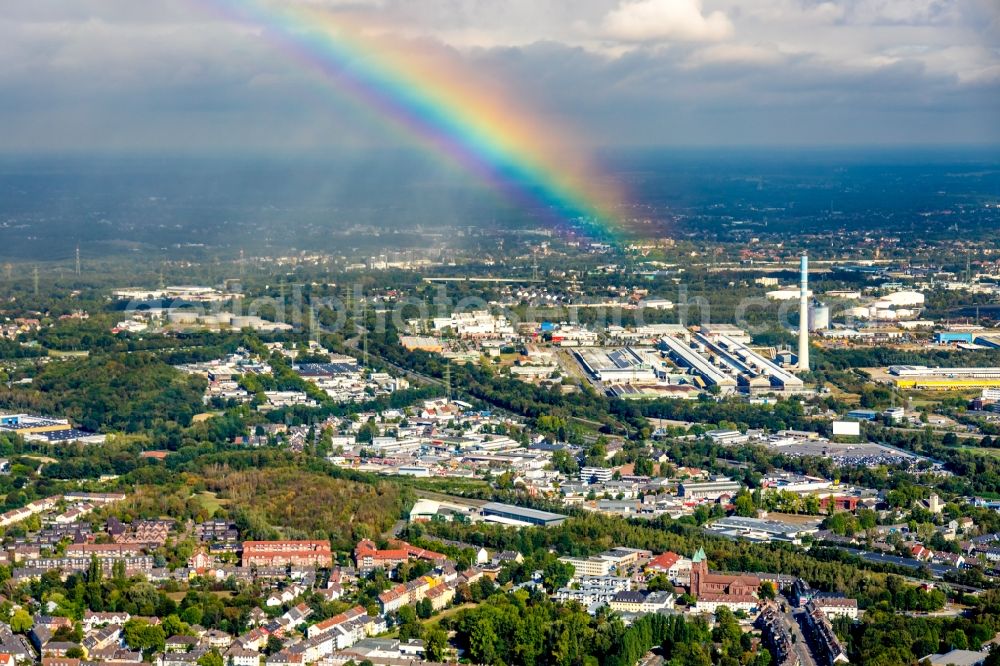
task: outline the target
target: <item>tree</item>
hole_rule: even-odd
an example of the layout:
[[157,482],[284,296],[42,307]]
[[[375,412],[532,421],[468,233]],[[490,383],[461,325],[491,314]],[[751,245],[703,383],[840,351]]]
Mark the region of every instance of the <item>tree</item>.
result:
[[13,631],[17,633],[27,633],[33,628],[33,618],[24,608],[16,610],[12,617],[10,624]]
[[417,611],[411,606],[407,605],[400,608],[397,617],[399,629],[399,636],[400,640],[420,639],[423,628],[418,619]]
[[272,655],[279,652],[284,648],[281,639],[271,633],[268,637],[265,649],[265,653],[268,655]]
[[472,629],[469,639],[469,645],[472,658],[476,663],[491,664],[497,662],[499,638],[496,633],[492,621],[484,616]]
[[201,657],[196,662],[198,666],[225,666],[224,659],[217,649],[213,649]]
[[712,666],[712,662],[710,657],[703,646],[699,644],[682,643],[675,648],[670,663],[671,666]]
[[738,643],[743,633],[738,621],[730,609],[724,606],[716,610],[716,624],[712,632],[713,640],[718,643]]
[[426,619],[430,618],[433,612],[433,606],[431,600],[427,598],[423,598],[416,605],[416,613],[418,618],[422,619]]
[[735,514],[742,517],[757,517],[757,510],[752,497],[749,493],[742,491],[736,498],[734,502]]
[[960,629],[956,629],[947,636],[946,641],[951,647],[952,649],[959,650],[965,650],[969,648],[969,644],[967,636],[964,631]]
[[571,564],[554,559],[545,565],[542,572],[542,579],[543,585],[550,594],[561,588],[565,587],[575,574],[575,568]]
[[165,644],[166,636],[162,625],[151,625],[144,620],[132,619],[125,623],[123,630],[126,643],[131,649],[150,654],[163,650]]
[[358,442],[369,443],[376,437],[380,436],[380,431],[378,425],[372,420],[370,420],[362,425],[358,432],[356,439]]
[[634,474],[641,476],[653,476],[653,462],[649,459],[645,457],[639,457],[635,460],[634,467]]
[[427,660],[434,662],[443,662],[446,657],[447,647],[447,634],[440,626],[436,625],[424,632],[424,639],[425,651]]
[[768,600],[774,600],[776,596],[775,585],[769,581],[763,581],[760,585],[758,595],[761,599]]
[[192,605],[182,611],[181,617],[185,623],[192,624],[201,624],[203,620],[203,611],[201,607]]
[[554,469],[568,476],[575,477],[579,472],[579,462],[564,449],[559,449],[552,453],[552,465]]
[[181,620],[179,616],[175,614],[169,614],[163,621],[164,633],[169,636],[185,635],[189,630],[189,626]]
[[656,575],[647,582],[647,590],[652,591],[674,591],[674,585],[665,574],[660,573]]

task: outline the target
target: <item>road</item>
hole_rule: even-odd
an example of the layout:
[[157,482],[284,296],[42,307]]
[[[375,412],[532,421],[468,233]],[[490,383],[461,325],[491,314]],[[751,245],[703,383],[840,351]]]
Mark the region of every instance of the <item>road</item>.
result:
[[917,570],[925,566],[936,576],[941,577],[946,573],[955,570],[951,566],[921,562],[910,558],[906,558],[885,553],[875,552],[870,552],[848,547],[841,547],[841,549],[854,555],[856,555],[869,562],[891,564]]
[[655,652],[651,651],[642,657],[637,664],[637,666],[662,666],[666,663],[663,657]]
[[801,622],[806,612],[802,609],[793,608],[786,598],[779,597],[779,601],[783,610],[782,615],[786,625],[792,636],[793,640],[793,647],[799,658],[801,666],[818,666],[808,642],[802,630]]
[[948,603],[943,610],[927,612],[915,611],[907,611],[900,613],[912,617],[939,617],[956,617],[965,615],[969,611],[968,607]]
[[[944,427],[937,427],[931,426],[931,430],[936,434],[944,435],[950,433],[955,435],[960,439],[971,439],[977,442],[982,439],[984,433],[978,432],[971,432],[952,429]],[[904,427],[892,426],[891,429],[898,432],[916,433],[920,433],[924,432],[924,428]]]

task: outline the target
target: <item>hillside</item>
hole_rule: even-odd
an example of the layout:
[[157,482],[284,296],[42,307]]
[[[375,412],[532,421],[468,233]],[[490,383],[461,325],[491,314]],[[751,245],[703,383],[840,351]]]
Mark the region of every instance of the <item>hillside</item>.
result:
[[336,478],[294,467],[278,468],[209,472],[206,479],[208,488],[227,500],[227,507],[244,529],[248,530],[246,538],[330,538],[335,549],[351,550],[359,538],[376,536],[392,528],[408,503],[399,485],[381,481],[366,483]]

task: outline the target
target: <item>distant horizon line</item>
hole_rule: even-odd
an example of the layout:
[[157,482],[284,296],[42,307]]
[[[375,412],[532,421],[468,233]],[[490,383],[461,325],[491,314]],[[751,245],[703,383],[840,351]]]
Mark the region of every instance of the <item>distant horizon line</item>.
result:
[[[178,159],[278,158],[285,159],[302,158],[335,161],[340,157],[350,157],[368,154],[385,154],[389,155],[408,154],[418,156],[424,151],[414,146],[374,146],[366,148],[347,147],[292,150],[265,148],[218,148],[214,149],[180,148],[163,149],[157,148],[113,149],[90,148],[25,150],[0,148],[0,159],[61,158],[153,158]],[[734,144],[663,144],[649,145],[623,144],[594,146],[593,150],[599,154],[672,152],[711,153],[741,152],[812,153],[868,154],[889,153],[934,153],[951,152],[974,153],[995,153],[1000,160],[1000,142],[980,144],[963,143],[863,144],[760,144],[756,143]]]

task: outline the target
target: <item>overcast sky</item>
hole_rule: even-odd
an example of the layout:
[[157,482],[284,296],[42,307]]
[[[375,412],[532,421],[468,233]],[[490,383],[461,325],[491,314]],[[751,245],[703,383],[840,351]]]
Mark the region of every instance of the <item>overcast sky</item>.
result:
[[[359,16],[379,32],[433,44],[488,80],[503,81],[525,106],[599,145],[828,145],[1000,143],[1000,2],[992,0],[476,0],[296,0]],[[379,120],[367,118],[301,66],[251,30],[218,17],[207,0],[0,0],[0,150],[289,149],[364,146],[388,141]]]

